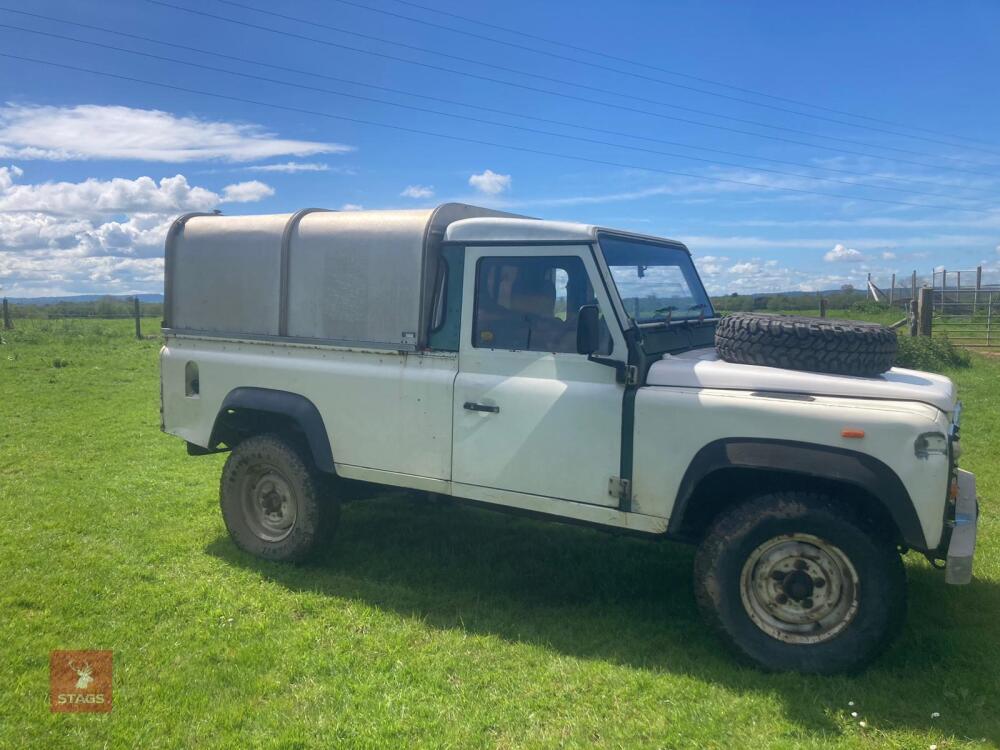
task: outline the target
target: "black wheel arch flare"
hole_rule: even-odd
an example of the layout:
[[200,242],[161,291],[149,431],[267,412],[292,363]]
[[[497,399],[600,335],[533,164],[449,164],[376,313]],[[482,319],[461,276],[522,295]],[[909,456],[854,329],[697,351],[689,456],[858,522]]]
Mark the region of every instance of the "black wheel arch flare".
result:
[[280,390],[256,387],[239,387],[230,391],[222,402],[213,427],[209,445],[213,448],[221,441],[227,415],[232,411],[245,410],[278,416],[295,423],[304,436],[317,469],[326,473],[335,473],[332,450],[322,417],[317,407],[308,399],[302,395]]
[[836,447],[787,440],[756,438],[727,438],[711,442],[701,448],[689,465],[680,484],[668,525],[668,536],[684,537],[684,520],[700,482],[716,471],[727,469],[747,469],[771,472],[790,476],[837,482],[859,488],[878,500],[893,522],[903,543],[911,548],[926,552],[928,547],[919,519],[908,492],[898,475],[886,464],[867,454]]

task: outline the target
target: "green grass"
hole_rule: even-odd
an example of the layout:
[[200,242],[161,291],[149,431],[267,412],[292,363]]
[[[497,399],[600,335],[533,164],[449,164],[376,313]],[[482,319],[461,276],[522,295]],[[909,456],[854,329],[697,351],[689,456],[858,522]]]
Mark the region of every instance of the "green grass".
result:
[[[514,518],[459,505],[419,503],[402,492],[348,505],[336,540],[323,561],[302,567],[263,563],[237,551],[226,535],[217,507],[217,482],[224,456],[187,458],[182,442],[158,432],[157,340],[135,341],[128,321],[20,321],[0,348],[0,613],[0,748],[101,747],[657,747],[975,747],[1000,743],[1000,547],[995,499],[1000,483],[999,363],[976,355],[972,367],[955,371],[966,405],[964,465],[977,472],[984,501],[975,583],[952,588],[920,558],[909,554],[910,612],[901,640],[863,676],[827,678],[764,674],[736,663],[704,629],[691,598],[689,548]],[[115,702],[112,714],[51,714],[47,706],[49,650],[103,648],[115,650]]]

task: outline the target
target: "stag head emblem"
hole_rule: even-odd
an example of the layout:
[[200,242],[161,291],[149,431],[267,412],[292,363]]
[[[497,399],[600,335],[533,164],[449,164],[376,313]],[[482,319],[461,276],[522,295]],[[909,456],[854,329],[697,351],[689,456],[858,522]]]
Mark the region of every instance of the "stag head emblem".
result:
[[78,679],[75,687],[78,689],[87,689],[94,680],[92,667],[87,662],[80,668],[73,660],[69,660],[69,665],[77,675]]

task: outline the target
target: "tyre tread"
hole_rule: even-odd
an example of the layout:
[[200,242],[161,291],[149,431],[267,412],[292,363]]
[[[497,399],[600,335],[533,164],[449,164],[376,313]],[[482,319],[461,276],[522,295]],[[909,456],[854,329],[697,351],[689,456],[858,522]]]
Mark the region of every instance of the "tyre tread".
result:
[[715,334],[716,349],[723,360],[736,363],[779,367],[796,370],[867,377],[877,376],[893,366],[898,346],[897,337],[892,329],[879,324],[856,321],[756,313],[736,313],[720,319]]
[[[880,655],[898,635],[905,620],[906,604],[906,573],[900,556],[894,547],[849,506],[819,492],[789,491],[762,495],[740,504],[720,515],[712,525],[696,553],[694,567],[694,586],[696,602],[706,622],[738,656],[767,670],[795,669],[803,672],[828,674],[861,671]],[[840,649],[836,654],[827,649],[822,661],[804,661],[801,667],[790,667],[786,664],[766,663],[746,645],[727,621],[725,605],[717,577],[719,560],[724,550],[737,543],[741,536],[763,519],[782,519],[800,518],[808,514],[829,523],[848,523],[866,537],[871,553],[876,556],[875,565],[885,572],[884,586],[888,601],[884,601],[884,625],[876,618],[855,625],[854,644],[863,643],[863,648]]]
[[[275,433],[264,433],[249,438],[239,443],[229,455],[220,478],[220,505],[227,528],[236,545],[248,553],[264,559],[296,562],[303,561],[315,555],[334,531],[339,517],[339,502],[327,492],[328,479],[315,468],[307,449],[288,437]],[[269,542],[259,539],[242,523],[238,497],[234,496],[241,471],[253,460],[264,460],[282,464],[292,482],[296,484],[301,495],[301,502],[292,534],[279,542]]]

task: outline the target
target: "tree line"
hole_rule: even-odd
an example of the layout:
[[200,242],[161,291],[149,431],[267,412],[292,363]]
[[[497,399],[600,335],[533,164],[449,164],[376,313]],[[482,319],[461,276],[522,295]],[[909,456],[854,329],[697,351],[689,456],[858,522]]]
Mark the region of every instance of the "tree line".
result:
[[724,296],[716,296],[711,298],[714,309],[720,312],[813,310],[818,308],[820,297],[826,299],[828,310],[849,310],[868,306],[867,292],[858,290],[850,285],[844,285],[839,290],[819,293],[815,292],[764,294],[742,294],[734,293]]

